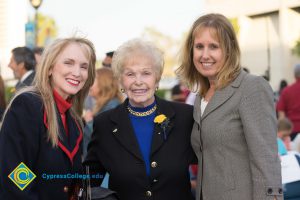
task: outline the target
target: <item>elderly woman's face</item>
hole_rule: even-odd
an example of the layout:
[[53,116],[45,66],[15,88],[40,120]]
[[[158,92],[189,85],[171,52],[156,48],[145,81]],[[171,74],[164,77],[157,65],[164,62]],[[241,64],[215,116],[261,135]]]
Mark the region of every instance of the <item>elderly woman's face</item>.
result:
[[224,59],[223,52],[221,48],[220,43],[215,36],[215,33],[214,29],[208,28],[202,28],[204,29],[198,31],[195,35],[193,50],[193,61],[196,68],[199,73],[206,77],[211,81],[215,80],[216,77],[219,70],[223,67],[224,63]]
[[132,106],[137,107],[145,107],[153,103],[155,99],[154,94],[157,86],[155,70],[152,62],[150,58],[143,56],[134,56],[125,62],[121,76],[121,83],[122,87],[125,91],[126,95],[128,96],[129,102]]

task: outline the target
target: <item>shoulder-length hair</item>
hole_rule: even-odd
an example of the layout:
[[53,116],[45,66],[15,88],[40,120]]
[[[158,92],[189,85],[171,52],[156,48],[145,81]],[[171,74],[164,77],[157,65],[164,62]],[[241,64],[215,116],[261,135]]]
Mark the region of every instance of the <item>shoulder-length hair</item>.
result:
[[[95,78],[95,68],[96,58],[94,46],[90,41],[84,38],[74,37],[69,38],[55,40],[50,46],[46,48],[42,56],[41,60],[40,65],[37,69],[34,81],[32,86],[19,91],[14,98],[15,98],[20,94],[25,92],[29,92],[38,95],[41,99],[47,116],[48,132],[48,139],[54,147],[57,146],[59,137],[61,137],[59,131],[58,120],[56,112],[56,107],[55,101],[53,95],[53,87],[50,80],[50,71],[56,63],[59,56],[65,49],[68,45],[73,44],[78,44],[81,48],[89,62],[88,73],[88,77],[82,89],[76,94],[71,96],[72,106],[70,110],[71,115],[79,122],[82,128],[82,122],[80,117],[82,113],[84,101],[88,93],[90,87],[93,83]],[[10,104],[7,109],[8,110],[11,105],[11,102]]]
[[210,86],[208,79],[199,73],[196,68],[193,62],[193,48],[194,44],[195,36],[205,28],[210,28],[215,36],[219,42],[223,53],[224,59],[224,64],[219,70],[216,79],[216,89],[220,89],[225,87],[236,78],[239,73],[241,69],[240,62],[240,50],[234,29],[232,25],[228,19],[224,16],[220,14],[208,14],[203,16],[202,16],[195,21],[190,30],[184,43],[181,54],[181,63],[180,67],[176,71],[177,75],[182,78],[184,82],[186,82],[190,89],[198,91],[200,87],[200,93],[203,97],[206,94]]
[[113,72],[111,68],[103,67],[104,68],[97,69],[96,72],[97,87],[99,92],[98,92],[94,98],[95,98],[95,106],[93,111],[94,115],[98,113],[108,101],[114,98],[118,99],[121,103],[123,101],[123,97],[119,89],[118,81],[115,76],[114,78]]

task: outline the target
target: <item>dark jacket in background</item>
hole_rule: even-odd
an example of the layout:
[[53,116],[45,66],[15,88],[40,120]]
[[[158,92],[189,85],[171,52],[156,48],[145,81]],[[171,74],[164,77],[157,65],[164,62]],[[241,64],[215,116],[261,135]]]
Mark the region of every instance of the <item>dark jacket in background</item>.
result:
[[21,82],[20,81],[16,84],[15,88],[17,89],[15,90],[18,90],[26,86],[28,86],[32,85],[33,80],[35,76],[35,71],[34,71],[27,77]]

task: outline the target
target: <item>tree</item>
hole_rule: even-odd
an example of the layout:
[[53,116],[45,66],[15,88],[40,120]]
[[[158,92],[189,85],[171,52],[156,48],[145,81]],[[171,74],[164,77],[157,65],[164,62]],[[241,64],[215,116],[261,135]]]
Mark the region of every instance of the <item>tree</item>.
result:
[[175,75],[174,70],[178,67],[178,63],[176,58],[178,54],[180,45],[180,41],[177,40],[169,36],[162,33],[156,29],[152,27],[146,27],[142,35],[143,37],[148,39],[154,43],[159,49],[163,51],[164,55],[164,61],[165,61],[163,77],[175,77]]
[[292,52],[293,54],[299,56],[300,58],[300,37],[296,42],[295,46],[293,47]]
[[57,27],[54,19],[48,16],[38,13],[38,39],[37,46],[45,46],[51,42],[55,37],[56,39],[58,29]]

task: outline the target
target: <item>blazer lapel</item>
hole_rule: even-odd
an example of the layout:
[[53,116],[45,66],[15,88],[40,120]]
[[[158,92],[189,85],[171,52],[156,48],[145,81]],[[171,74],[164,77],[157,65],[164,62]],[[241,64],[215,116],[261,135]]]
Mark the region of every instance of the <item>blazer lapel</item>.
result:
[[58,145],[62,150],[68,157],[70,160],[72,164],[73,162],[73,160],[80,147],[81,142],[83,137],[82,131],[80,126],[77,122],[76,119],[71,116],[70,111],[67,111],[66,113],[68,128],[68,136],[66,133],[65,129],[63,128],[63,124],[61,120],[60,116],[58,116],[59,120],[60,130],[61,136],[62,134],[62,138],[63,139],[59,140]]
[[207,105],[206,109],[205,109],[202,117],[201,120],[205,119],[207,115],[208,115],[223,104],[232,96],[235,90],[229,85],[221,90],[217,90],[211,100]]
[[200,127],[201,125],[200,121],[201,117],[201,98],[199,94],[197,94],[194,104],[194,108],[193,115],[194,120]]
[[174,120],[175,112],[169,104],[165,101],[160,99],[161,98],[156,97],[157,106],[158,108],[156,113],[157,116],[161,114],[163,114],[169,119],[169,123],[167,128],[166,129],[165,134],[160,124],[155,123],[155,126],[152,139],[151,154],[150,152],[151,156],[153,154],[160,149],[160,148],[166,141],[172,132],[172,129],[174,125]]
[[240,74],[237,77],[234,81],[224,88],[220,90],[217,90],[209,103],[208,103],[206,108],[201,119],[201,120],[205,119],[208,115],[219,107],[223,104],[233,95],[236,90],[236,88],[240,86],[241,81],[246,74],[247,73],[241,70]]
[[75,150],[77,152],[79,147],[80,141],[82,138],[82,132],[81,128],[79,124],[76,120],[77,119],[73,118],[69,111],[67,111],[67,117],[69,133],[68,140],[69,138],[69,144],[70,150],[72,154],[77,154],[73,151]]
[[139,148],[137,140],[135,136],[134,131],[129,118],[126,108],[128,104],[128,100],[125,101],[125,102],[116,108],[116,112],[112,112],[111,119],[115,125],[113,127],[111,131],[111,132],[121,145],[137,158],[141,160],[143,160],[143,158]]
[[[197,95],[194,103],[193,118],[198,127],[198,133],[201,129],[201,98],[202,98],[198,93]],[[202,141],[201,136],[200,134],[202,133],[199,133],[200,149],[202,152]]]
[[[64,146],[64,149],[69,150],[70,150],[70,146],[68,140],[68,138],[63,127],[63,125],[61,121],[61,119],[59,115],[60,114],[57,114],[58,124],[59,125],[58,130],[60,135],[59,137],[59,141],[60,145]],[[44,108],[44,116],[43,118],[44,124],[47,129],[49,129],[47,118],[47,114]]]
[[[68,137],[63,127],[63,125],[60,117],[58,114],[58,121],[60,136],[58,143],[58,147],[66,154],[72,164],[73,164],[73,159],[78,151],[83,137],[82,131],[80,126],[74,118],[70,115],[68,110],[67,115],[67,122],[69,130],[69,135]],[[44,119],[43,119],[45,127],[48,129],[47,117],[47,113],[44,109]]]

